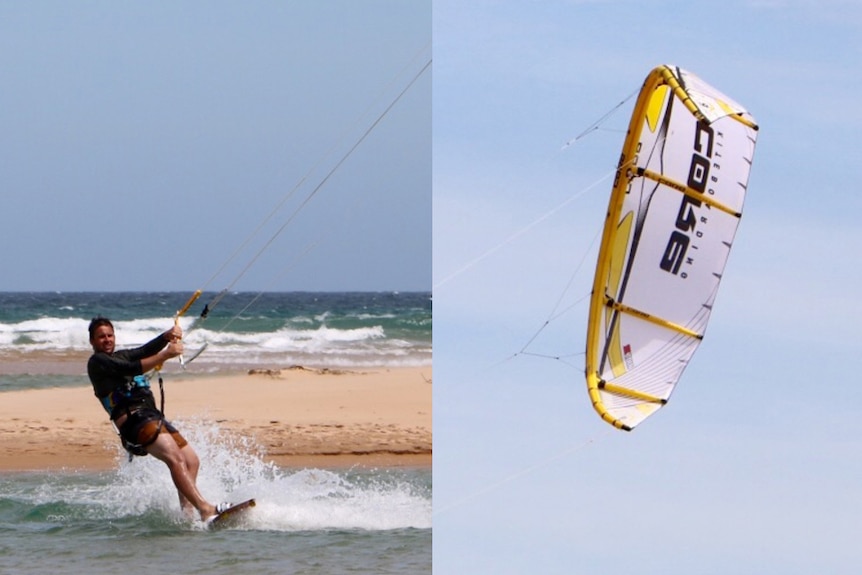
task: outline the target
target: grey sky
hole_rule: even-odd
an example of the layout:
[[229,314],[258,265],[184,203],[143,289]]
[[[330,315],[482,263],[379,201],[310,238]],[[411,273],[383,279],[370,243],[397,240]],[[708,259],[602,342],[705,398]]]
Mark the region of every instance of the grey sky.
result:
[[[431,57],[431,7],[428,1],[332,0],[324,2],[5,2],[0,5],[0,113],[3,209],[0,213],[0,234],[5,272],[0,280],[1,290],[192,290],[203,286],[262,220],[308,174],[306,182],[249,247],[209,288],[221,289],[229,283]],[[236,289],[295,290],[422,290],[430,288],[431,228],[431,72],[429,67],[238,283]]]

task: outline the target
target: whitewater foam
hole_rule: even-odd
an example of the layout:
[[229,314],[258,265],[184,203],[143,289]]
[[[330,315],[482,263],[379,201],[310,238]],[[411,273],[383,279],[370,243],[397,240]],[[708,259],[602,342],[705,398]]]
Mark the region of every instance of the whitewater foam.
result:
[[[238,502],[251,498],[257,499],[257,506],[237,528],[249,530],[288,531],[343,530],[384,530],[410,528],[431,528],[431,497],[430,474],[399,470],[357,469],[340,472],[317,469],[285,470],[265,461],[261,448],[249,439],[222,429],[216,424],[198,420],[175,422],[194,447],[202,462],[198,483],[199,489],[209,500]],[[151,457],[135,458],[131,463],[118,450],[119,468],[95,500],[93,492],[76,494],[76,499],[86,498],[90,505],[96,501],[113,516],[141,515],[155,511],[169,516],[175,521],[184,521],[176,493],[165,465]]]

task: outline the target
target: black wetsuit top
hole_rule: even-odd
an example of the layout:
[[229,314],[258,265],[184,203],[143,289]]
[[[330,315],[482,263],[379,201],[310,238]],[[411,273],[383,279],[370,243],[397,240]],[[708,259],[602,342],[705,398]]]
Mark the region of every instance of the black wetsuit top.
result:
[[96,396],[110,415],[111,419],[115,419],[123,413],[128,413],[143,407],[156,408],[155,399],[149,387],[142,387],[135,383],[135,377],[143,374],[141,359],[154,355],[163,349],[169,342],[160,335],[149,342],[137,348],[117,351],[111,354],[96,352],[90,358],[87,366],[88,374]]

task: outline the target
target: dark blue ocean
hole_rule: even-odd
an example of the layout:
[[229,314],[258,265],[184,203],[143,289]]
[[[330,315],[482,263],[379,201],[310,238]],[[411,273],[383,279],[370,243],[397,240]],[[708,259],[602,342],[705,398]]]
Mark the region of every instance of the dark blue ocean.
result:
[[[214,533],[181,516],[174,488],[163,464],[151,458],[137,458],[130,464],[120,456],[113,471],[0,473],[0,573],[7,575],[56,574],[114,574],[127,571],[216,574],[423,574],[431,572],[431,469],[358,469],[341,471],[279,468],[260,459],[255,448],[205,423],[184,422],[183,430],[204,462],[198,482],[204,492],[235,500],[255,496],[259,503],[244,525]],[[180,321],[186,331],[184,340],[187,357],[205,346],[204,352],[184,368],[174,361],[164,367],[181,376],[299,365],[318,368],[386,367],[431,365],[432,314],[430,293],[230,293],[216,303],[205,320],[195,320],[217,294],[204,294]],[[86,329],[91,317],[99,314],[113,319],[119,348],[140,345],[169,327],[191,294],[183,293],[0,293],[0,401],[6,391],[88,384],[84,369],[91,350]]]
[[[375,292],[371,293],[323,293],[229,293],[221,297],[215,293],[204,293],[179,321],[186,331],[184,341],[187,357],[206,346],[204,351],[181,371],[191,374],[238,371],[254,368],[284,368],[298,365],[314,368],[408,367],[431,365],[432,314],[430,293]],[[0,390],[80,383],[90,352],[87,328],[90,318],[101,314],[114,322],[118,348],[138,346],[170,327],[178,310],[187,302],[192,293],[71,292],[67,293],[0,293]],[[207,304],[211,308],[205,320],[199,317]],[[171,362],[165,370],[180,369]]]

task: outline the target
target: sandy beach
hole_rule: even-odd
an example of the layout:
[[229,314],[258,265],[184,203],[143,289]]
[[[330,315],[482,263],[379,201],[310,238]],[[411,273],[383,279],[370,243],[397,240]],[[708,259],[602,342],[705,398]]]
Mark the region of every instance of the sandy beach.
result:
[[[353,370],[341,371],[294,368],[233,375],[202,376],[191,379],[165,379],[166,413],[182,429],[182,420],[209,422],[257,444],[265,459],[283,467],[432,466],[432,367],[414,368]],[[0,395],[0,465],[1,471],[50,470],[105,470],[117,466],[119,439],[88,385],[79,387],[5,392]]]

